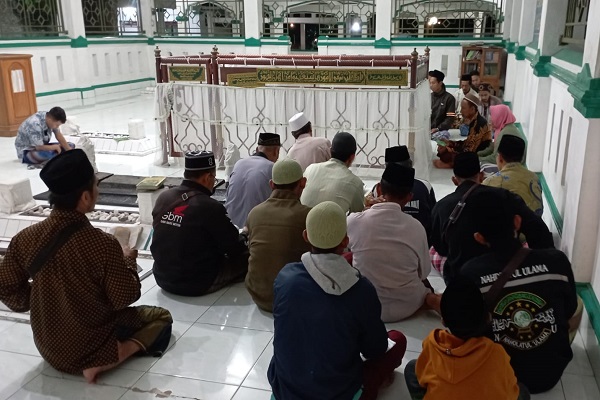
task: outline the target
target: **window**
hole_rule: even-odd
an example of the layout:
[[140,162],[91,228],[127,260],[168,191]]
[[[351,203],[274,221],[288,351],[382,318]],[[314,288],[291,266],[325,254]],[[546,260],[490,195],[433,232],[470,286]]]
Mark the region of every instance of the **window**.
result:
[[589,10],[589,0],[569,0],[568,2],[567,15],[565,25],[565,30],[563,35],[561,38],[561,44],[574,44],[583,47],[585,40],[587,22]]
[[[144,33],[142,27],[138,0],[82,0],[82,5],[85,29],[86,35],[93,36],[125,36],[140,35]],[[71,2],[76,0],[67,0]]]
[[35,1],[25,0],[10,0],[8,1],[0,1],[0,5],[4,6],[0,12],[0,38],[12,39],[16,38],[25,37],[56,36],[67,33],[64,27],[61,9],[61,0],[39,0]]

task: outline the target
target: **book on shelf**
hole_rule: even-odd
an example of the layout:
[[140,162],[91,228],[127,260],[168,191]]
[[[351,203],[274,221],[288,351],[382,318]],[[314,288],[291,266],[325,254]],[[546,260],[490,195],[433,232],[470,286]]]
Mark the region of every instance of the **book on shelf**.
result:
[[465,56],[466,60],[479,60],[481,55],[481,51],[479,50],[469,50]]
[[156,190],[162,188],[164,184],[166,177],[157,176],[153,176],[151,177],[147,177],[145,178],[136,185],[136,188],[140,190]]

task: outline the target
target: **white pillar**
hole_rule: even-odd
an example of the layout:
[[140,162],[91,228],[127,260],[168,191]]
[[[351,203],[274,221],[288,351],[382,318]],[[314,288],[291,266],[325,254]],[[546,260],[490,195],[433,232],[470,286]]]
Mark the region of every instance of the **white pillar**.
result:
[[142,25],[142,29],[144,30],[147,37],[153,37],[155,33],[156,29],[156,22],[155,15],[153,15],[152,10],[154,6],[154,0],[139,0],[139,11],[141,19]]
[[375,10],[376,16],[375,39],[385,39],[389,41],[391,38],[392,24],[391,26],[392,6],[392,0],[377,0]]
[[502,28],[503,30],[503,39],[509,41],[510,41],[510,35],[512,19],[513,17],[512,12],[514,1],[512,0],[505,0],[505,7],[503,11],[504,17]]
[[518,42],[519,34],[521,26],[521,16],[522,6],[523,0],[517,0],[513,2],[511,14],[511,21],[509,41],[514,42]]
[[61,4],[63,19],[65,28],[68,32],[68,36],[75,39],[81,36],[81,37],[86,38],[84,19],[83,18],[83,9],[81,1],[62,1]]
[[584,65],[589,63],[592,78],[596,78],[600,77],[600,25],[596,19],[600,14],[600,1],[590,1],[589,5],[588,22],[587,26],[583,60]]
[[537,6],[536,1],[520,1],[521,5],[521,14],[519,32],[517,40],[520,46],[525,46],[533,41],[534,25],[536,10]]
[[263,19],[262,10],[262,0],[244,0],[244,10],[245,38],[250,39],[248,38],[260,39],[262,30]]

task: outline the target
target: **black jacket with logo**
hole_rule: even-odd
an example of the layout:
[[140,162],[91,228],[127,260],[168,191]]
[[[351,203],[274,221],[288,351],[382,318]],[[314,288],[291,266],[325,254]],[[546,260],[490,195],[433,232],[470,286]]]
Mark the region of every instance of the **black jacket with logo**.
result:
[[[154,260],[153,272],[158,285],[165,290],[178,295],[191,296],[202,295],[211,286],[224,262],[225,255],[235,256],[246,250],[244,239],[230,220],[223,205],[210,197],[210,191],[201,185],[189,180],[184,180],[180,186],[166,191],[159,196],[152,213],[154,229],[151,250]],[[185,192],[190,198],[186,201],[181,198]]]
[[[476,242],[473,236],[476,231],[475,224],[475,218],[485,218],[485,214],[478,213],[477,210],[472,210],[467,199],[465,208],[459,219],[448,231],[447,238],[443,235],[450,216],[456,205],[475,182],[468,180],[460,184],[455,191],[437,202],[432,212],[431,244],[440,255],[447,257],[443,272],[444,278],[447,282],[457,275],[462,266],[471,259],[489,252],[488,248]],[[520,232],[525,235],[529,247],[541,249],[554,247],[552,235],[543,220],[532,211],[518,195],[512,193],[505,189],[481,185],[474,191],[481,191],[498,192],[504,199],[522,219]]]
[[456,100],[454,96],[446,91],[444,84],[441,93],[431,93],[431,116],[430,118],[431,128],[437,128],[441,131],[450,129],[454,122],[455,118],[453,114],[456,112]]
[[[533,394],[549,390],[558,382],[565,368],[573,356],[569,340],[568,321],[576,311],[577,301],[574,278],[570,263],[564,253],[555,249],[532,250],[513,274],[493,304],[488,305],[492,318],[492,330],[490,338],[503,346],[509,355],[518,381],[526,385]],[[474,281],[484,294],[488,291],[508,262],[510,255],[502,257],[491,253],[472,259],[464,265],[460,273]]]

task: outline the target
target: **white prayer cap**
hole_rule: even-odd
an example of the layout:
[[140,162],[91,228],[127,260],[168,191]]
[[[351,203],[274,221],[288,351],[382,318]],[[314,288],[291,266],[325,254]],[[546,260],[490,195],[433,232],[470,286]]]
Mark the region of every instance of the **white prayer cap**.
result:
[[320,249],[331,249],[337,247],[343,240],[346,236],[347,230],[346,215],[340,206],[334,202],[330,201],[325,201],[312,208],[307,216],[306,223],[306,228],[309,242],[313,246]]
[[303,112],[296,114],[289,120],[289,125],[292,132],[295,132],[299,130],[303,127],[310,122]]
[[290,158],[286,158],[276,162],[273,166],[272,173],[272,179],[274,184],[279,185],[285,185],[293,183],[301,180],[303,176],[303,172],[300,164],[296,161]]

